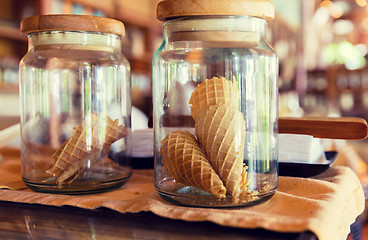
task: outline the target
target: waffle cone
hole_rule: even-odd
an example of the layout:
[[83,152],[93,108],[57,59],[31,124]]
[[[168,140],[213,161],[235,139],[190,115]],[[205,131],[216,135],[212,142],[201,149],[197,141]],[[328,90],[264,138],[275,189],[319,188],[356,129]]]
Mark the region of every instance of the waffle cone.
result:
[[109,150],[110,148],[112,143],[128,135],[128,132],[124,124],[118,125],[118,119],[115,119],[114,121],[109,117],[107,117],[106,120],[106,135],[104,143],[104,148],[108,147]]
[[189,101],[189,104],[191,104],[191,113],[194,120],[196,120],[201,112],[206,111],[211,106],[216,105],[220,105],[224,104],[231,105],[238,109],[239,103],[239,92],[236,85],[231,82],[223,77],[213,77],[213,78],[205,80],[197,86],[193,92]]
[[165,169],[176,181],[186,185],[196,187],[214,195],[219,198],[224,198],[226,195],[226,190],[221,180],[211,166],[206,156],[203,152],[196,139],[195,136],[188,132],[181,130],[169,133],[161,143],[161,160]]
[[246,173],[243,168],[243,159],[245,139],[245,122],[242,113],[233,106],[224,104],[219,106],[210,106],[207,111],[201,113],[198,117],[195,124],[195,133],[213,168],[223,182],[228,192],[235,198],[239,197],[242,192],[245,191],[245,182]]
[[[65,182],[70,183],[76,179],[84,170],[89,164],[89,166],[101,159],[107,154],[110,149],[112,143],[128,134],[127,130],[124,127],[124,125],[118,125],[118,120],[113,121],[111,118],[107,117],[106,122],[106,134],[101,139],[101,132],[100,130],[101,126],[98,121],[90,128],[85,127],[86,124],[76,126],[71,137],[61,145],[61,146],[52,156],[54,162],[47,172],[57,177],[56,183],[60,186]],[[94,117],[91,119],[99,119]]]

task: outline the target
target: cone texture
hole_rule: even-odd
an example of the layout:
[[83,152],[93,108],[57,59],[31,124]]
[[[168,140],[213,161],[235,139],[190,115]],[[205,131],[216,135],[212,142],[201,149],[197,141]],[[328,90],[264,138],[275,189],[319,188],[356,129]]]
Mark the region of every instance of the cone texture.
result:
[[213,77],[213,78],[205,80],[197,86],[193,92],[189,101],[189,104],[191,104],[191,113],[194,120],[196,120],[201,112],[206,111],[210,106],[226,104],[227,105],[233,105],[237,110],[239,105],[239,92],[236,85],[222,77]]
[[[107,117],[106,122],[106,131],[105,135],[102,139],[102,145],[101,142],[101,125],[98,124],[98,121],[89,128],[83,127],[86,125],[77,125],[74,129],[72,136],[65,142],[61,146],[53,155],[54,162],[48,171],[50,173],[57,177],[56,183],[60,186],[65,182],[71,183],[73,181],[81,174],[88,165],[91,165],[102,158],[103,156],[107,154],[110,149],[112,143],[128,134],[127,130],[124,127],[124,125],[118,125],[118,120],[113,121],[111,118]],[[94,117],[91,119],[99,119]]]
[[208,158],[212,166],[223,182],[228,192],[236,199],[243,192],[244,188],[243,158],[245,139],[245,122],[242,113],[232,106],[224,105],[219,106],[211,106],[206,112],[202,112],[195,123],[195,129],[196,135]]
[[[242,194],[248,194],[247,187],[247,166],[243,164],[245,141],[245,121],[242,113],[239,109],[239,92],[236,85],[222,77],[214,77],[204,81],[196,87],[192,94],[189,102],[191,105],[192,116],[195,121],[195,132],[198,142],[194,136],[187,132],[178,131],[170,134],[162,141],[161,150],[162,161],[167,172],[169,172],[175,180],[184,184],[194,186],[209,192],[216,196],[226,196],[222,189],[224,184],[225,191],[231,195],[235,203],[241,198]],[[208,177],[203,177],[204,172],[208,173]],[[217,191],[221,188],[221,195]],[[218,184],[217,177],[220,180]],[[213,186],[216,186],[215,191]]]
[[176,181],[186,185],[196,187],[210,193],[219,198],[224,198],[226,195],[226,190],[220,178],[213,169],[206,156],[203,152],[196,139],[195,136],[188,132],[179,130],[168,134],[161,142],[161,160],[166,171],[171,174]]

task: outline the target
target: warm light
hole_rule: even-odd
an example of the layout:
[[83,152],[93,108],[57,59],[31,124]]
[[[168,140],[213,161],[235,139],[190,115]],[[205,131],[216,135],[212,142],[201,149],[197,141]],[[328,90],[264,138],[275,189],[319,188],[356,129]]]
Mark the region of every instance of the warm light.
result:
[[366,18],[362,20],[360,24],[360,26],[364,32],[368,33],[368,18]]
[[332,17],[338,19],[336,18],[340,18],[344,13],[344,8],[346,8],[347,7],[343,4],[345,3],[340,1],[334,2],[333,2],[329,0],[325,0],[320,3],[320,9],[328,9],[329,12]]
[[367,5],[367,0],[355,0],[357,5],[361,7],[366,7]]
[[325,0],[320,3],[320,7],[328,7],[333,3],[329,0]]
[[335,4],[333,4],[332,6],[331,4],[329,11],[330,9],[330,13],[332,17],[338,19],[336,18],[340,18],[343,14],[344,12],[342,8],[342,7],[339,6]]
[[354,30],[354,24],[349,20],[336,20],[333,25],[333,29],[335,34],[340,35],[348,34]]

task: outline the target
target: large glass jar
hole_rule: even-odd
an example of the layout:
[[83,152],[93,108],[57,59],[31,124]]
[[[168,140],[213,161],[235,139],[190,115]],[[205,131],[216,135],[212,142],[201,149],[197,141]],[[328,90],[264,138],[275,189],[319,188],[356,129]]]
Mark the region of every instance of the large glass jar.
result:
[[160,3],[157,10],[158,18],[164,21],[163,30],[163,44],[155,53],[153,61],[153,92],[154,148],[155,158],[154,181],[155,188],[160,196],[171,202],[182,205],[216,207],[244,206],[262,202],[272,197],[278,187],[278,58],[266,40],[267,20],[274,18],[274,7],[271,2],[264,0],[260,1],[248,0],[239,1],[233,0],[203,1],[185,0],[181,1],[167,0]]
[[76,15],[45,15],[26,18],[21,22],[21,31],[28,34],[28,51],[20,63],[21,147],[22,178],[30,188],[37,191],[75,194],[101,191],[118,187],[127,182],[132,172],[130,162],[131,128],[130,65],[121,52],[121,40],[125,33],[124,26],[120,21],[100,17]]

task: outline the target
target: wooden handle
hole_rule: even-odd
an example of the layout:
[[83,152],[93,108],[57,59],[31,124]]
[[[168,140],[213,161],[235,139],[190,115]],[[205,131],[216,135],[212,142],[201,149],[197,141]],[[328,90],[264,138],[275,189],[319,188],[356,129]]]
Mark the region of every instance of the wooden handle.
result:
[[366,138],[368,134],[368,128],[367,123],[363,118],[349,117],[332,118],[326,117],[315,117],[293,118],[287,118],[279,117],[279,133],[303,134],[312,135],[318,138],[341,139],[357,140],[361,140]]

